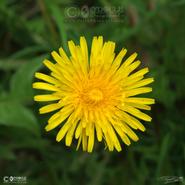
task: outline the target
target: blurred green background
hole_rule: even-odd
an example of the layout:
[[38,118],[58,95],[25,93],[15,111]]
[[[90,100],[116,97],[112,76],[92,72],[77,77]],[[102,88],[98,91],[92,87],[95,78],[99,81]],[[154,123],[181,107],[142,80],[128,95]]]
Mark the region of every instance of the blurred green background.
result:
[[[85,1],[65,0],[0,0],[0,179],[0,184],[3,184],[3,176],[23,176],[27,178],[27,184],[34,185],[143,185],[165,184],[170,177],[169,184],[185,184],[185,143],[185,81],[185,0],[174,1],[170,0],[147,0],[143,1],[137,0],[113,0],[89,0]],[[42,116],[38,114],[38,109],[41,105],[33,102],[33,96],[36,92],[32,89],[33,75],[35,71],[43,70],[42,60],[50,57],[50,52],[62,46],[67,49],[67,41],[72,39],[77,43],[81,34],[87,38],[89,46],[94,35],[103,35],[106,40],[114,40],[117,44],[116,53],[123,47],[128,48],[129,54],[135,52],[139,53],[139,59],[143,61],[143,66],[149,66],[151,72],[148,76],[154,76],[153,92],[150,96],[156,98],[156,103],[152,108],[151,115],[153,119],[152,123],[144,123],[147,129],[145,133],[138,133],[140,141],[136,143],[132,143],[130,147],[123,146],[123,151],[119,153],[115,152],[110,153],[104,150],[104,144],[96,144],[93,154],[84,153],[80,150],[76,152],[74,143],[71,148],[67,148],[63,142],[56,143],[55,139],[56,131],[45,133],[44,127],[49,116]],[[96,7],[100,10],[94,13]],[[161,180],[164,176],[171,176],[165,178]]]

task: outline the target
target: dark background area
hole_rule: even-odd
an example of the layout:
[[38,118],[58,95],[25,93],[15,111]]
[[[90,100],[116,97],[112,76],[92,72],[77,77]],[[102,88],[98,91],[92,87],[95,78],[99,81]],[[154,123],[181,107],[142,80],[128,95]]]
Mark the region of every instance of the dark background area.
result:
[[[171,177],[170,184],[185,184],[185,143],[185,70],[185,0],[176,1],[168,0],[148,0],[143,1],[137,0],[116,0],[112,1],[104,0],[87,1],[63,0],[0,0],[0,179],[3,185],[3,176],[19,176],[27,178],[27,184],[35,185],[146,185],[164,184]],[[50,52],[57,49],[61,46],[67,49],[67,41],[73,39],[77,44],[81,35],[85,36],[90,46],[93,35],[103,35],[105,40],[111,40],[116,42],[116,53],[123,47],[127,48],[130,54],[136,51],[144,66],[149,66],[150,70],[149,76],[153,76],[155,80],[152,95],[147,95],[156,99],[156,104],[152,106],[151,115],[153,119],[151,123],[144,123],[147,129],[145,133],[138,133],[140,140],[136,143],[132,143],[130,147],[123,146],[122,153],[104,151],[104,144],[96,144],[92,154],[85,153],[80,150],[76,152],[74,143],[71,148],[65,147],[64,142],[56,143],[55,139],[56,131],[45,133],[44,128],[48,117],[38,114],[39,103],[33,103],[33,97],[36,92],[32,89],[33,76],[35,71],[43,70],[42,60],[50,57]],[[98,12],[92,8],[100,8]]]

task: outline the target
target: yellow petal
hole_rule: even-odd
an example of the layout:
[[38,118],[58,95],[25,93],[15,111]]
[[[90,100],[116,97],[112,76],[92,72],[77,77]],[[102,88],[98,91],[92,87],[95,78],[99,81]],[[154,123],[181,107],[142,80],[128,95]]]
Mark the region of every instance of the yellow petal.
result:
[[127,60],[125,60],[125,61],[122,65],[123,69],[124,68],[128,66],[136,59],[137,55],[137,53],[133,53],[132,55],[127,58]]
[[49,123],[45,128],[47,132],[48,131],[49,131],[53,129],[59,125],[67,118],[68,118],[68,121],[63,125],[68,124],[66,123],[71,121],[70,120],[69,118],[71,117],[69,117],[72,111],[73,111],[73,107],[71,106],[67,106],[65,107],[64,108],[60,110],[60,116],[50,122]]
[[91,128],[89,134],[88,142],[88,146],[87,150],[88,152],[92,152],[94,144],[94,124],[91,124]]
[[137,82],[143,79],[145,77],[143,76],[139,76],[131,79],[128,78],[130,77],[125,78],[123,81],[123,87],[126,88],[124,87],[129,87],[136,83]]
[[131,123],[135,125],[136,127],[142,131],[145,131],[146,130],[142,123],[140,121],[129,115]]
[[75,134],[75,138],[78,139],[82,133],[82,123],[80,122],[77,127],[76,130]]
[[126,90],[133,89],[147,85],[153,82],[155,80],[152,78],[149,78],[139,81],[131,86],[129,88],[129,86],[125,89],[128,89]]
[[53,101],[61,99],[60,97],[53,94],[49,95],[38,95],[34,96],[34,100],[37,101],[43,102],[44,101]]
[[139,88],[131,90],[126,91],[125,93],[127,97],[131,96],[135,96],[135,95],[147,93],[152,91],[152,88],[150,87],[141,87],[143,88]]
[[59,91],[59,89],[53,85],[47,83],[41,82],[36,82],[34,83],[33,83],[32,87],[36,89],[46,90],[51,91]]
[[128,80],[131,80],[140,76],[142,76],[149,72],[149,70],[146,66],[146,68],[144,68],[136,72],[128,77]]
[[61,57],[63,60],[63,62],[67,63],[65,64],[70,63],[70,61],[68,57],[63,49],[64,48],[59,48],[59,52]]
[[62,140],[67,132],[69,128],[70,128],[72,123],[69,121],[67,121],[63,126],[58,133],[56,137],[56,141],[58,141],[58,142]]
[[39,109],[39,113],[42,114],[43,114],[54,111],[60,109],[63,105],[59,103],[53,103],[55,104],[50,104],[42,107],[42,108]]
[[36,71],[35,76],[37,79],[40,79],[47,82],[54,84],[59,84],[59,81],[50,76],[37,72]]
[[72,124],[72,125],[68,131],[66,135],[65,141],[66,145],[66,146],[70,146],[72,142],[73,137],[76,126],[77,126],[78,120],[75,120]]
[[101,142],[102,140],[103,134],[101,128],[98,124],[99,123],[95,123],[96,132],[98,141]]
[[123,48],[117,56],[113,62],[112,66],[111,67],[110,72],[111,74],[110,75],[114,74],[114,73],[120,66],[123,58],[126,54],[127,50]]
[[136,117],[137,117],[145,121],[149,121],[149,122],[153,119],[151,117],[144,113],[135,108],[128,105],[125,105],[121,107],[122,111],[123,109],[124,111],[129,113]]
[[112,141],[108,133],[106,132],[105,134],[104,132],[105,140],[106,141],[109,151],[113,151],[114,150],[114,146]]
[[121,127],[117,125],[114,125],[114,128],[124,143],[129,146],[131,143],[129,139],[126,134],[122,131]]
[[88,50],[87,43],[85,37],[80,37],[80,46],[82,51],[83,57],[84,55],[85,63],[84,64],[87,68],[88,70]]
[[53,72],[56,72],[54,73],[60,74],[59,70],[57,69],[55,64],[51,63],[49,60],[45,59],[43,62],[45,66]]
[[68,45],[71,55],[74,59],[77,59],[76,47],[73,41],[71,40],[72,41],[68,41]]
[[121,150],[122,150],[118,139],[116,135],[114,130],[110,124],[108,124],[108,132],[111,139],[114,144],[114,146],[119,153]]
[[81,137],[79,137],[77,146],[76,150],[78,150],[82,141],[82,135],[79,136]]
[[145,104],[154,104],[155,102],[155,100],[151,98],[135,98],[131,97],[133,98],[127,98],[123,101],[132,103]]
[[151,110],[151,107],[147,105],[135,103],[127,103],[125,104],[139,109],[147,110]]
[[56,51],[52,51],[51,54],[54,60],[59,64],[63,66],[64,66],[64,64],[62,58]]
[[123,132],[124,132],[134,141],[138,141],[139,139],[137,135],[131,130],[133,129],[131,129],[123,122],[124,123],[120,124],[120,128],[121,127]]
[[136,119],[132,116],[128,114],[125,112],[121,112],[120,116],[116,111],[116,115],[123,121],[125,121],[125,123],[126,123],[131,127],[135,129],[140,129],[141,131],[145,131],[145,127],[142,125],[140,121]]
[[82,145],[83,151],[87,151],[87,137],[85,133],[86,133],[85,129],[83,129],[82,132]]

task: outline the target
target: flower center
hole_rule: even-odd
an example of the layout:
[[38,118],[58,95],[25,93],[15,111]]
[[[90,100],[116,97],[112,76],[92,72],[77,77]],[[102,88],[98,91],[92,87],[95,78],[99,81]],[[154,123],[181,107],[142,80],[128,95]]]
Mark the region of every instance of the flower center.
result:
[[101,90],[97,89],[93,89],[89,91],[88,96],[91,101],[98,102],[102,100],[103,98],[103,94]]

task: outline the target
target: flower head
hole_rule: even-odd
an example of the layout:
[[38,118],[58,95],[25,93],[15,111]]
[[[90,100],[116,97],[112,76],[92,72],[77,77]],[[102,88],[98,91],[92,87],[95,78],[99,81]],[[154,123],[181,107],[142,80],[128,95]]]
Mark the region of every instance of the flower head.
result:
[[130,140],[137,141],[138,137],[133,130],[138,130],[145,131],[145,127],[138,119],[146,121],[151,121],[151,117],[140,110],[151,110],[150,104],[154,104],[154,99],[133,96],[151,92],[152,88],[145,86],[153,82],[153,78],[144,78],[144,75],[148,72],[148,68],[141,69],[133,74],[133,71],[142,63],[138,60],[135,60],[138,54],[134,53],[123,62],[123,58],[126,54],[127,50],[123,49],[115,56],[115,43],[111,41],[103,43],[103,36],[93,37],[90,55],[88,53],[88,49],[86,41],[84,37],[80,37],[80,45],[75,45],[73,41],[68,41],[70,56],[69,58],[61,47],[58,53],[54,51],[51,54],[56,63],[53,63],[46,59],[43,63],[51,71],[50,75],[36,72],[35,77],[44,82],[37,82],[33,83],[33,88],[52,92],[41,95],[36,95],[34,98],[35,101],[47,101],[45,102],[55,101],[39,109],[40,114],[48,113],[54,111],[56,112],[51,116],[45,129],[49,131],[59,126],[61,127],[55,139],[59,142],[65,137],[65,142],[67,146],[71,145],[73,138],[78,139],[77,150],[81,144],[84,151],[92,152],[96,137],[100,143],[103,139],[109,151],[117,150],[121,152],[121,146],[118,137],[127,145],[130,145]]

